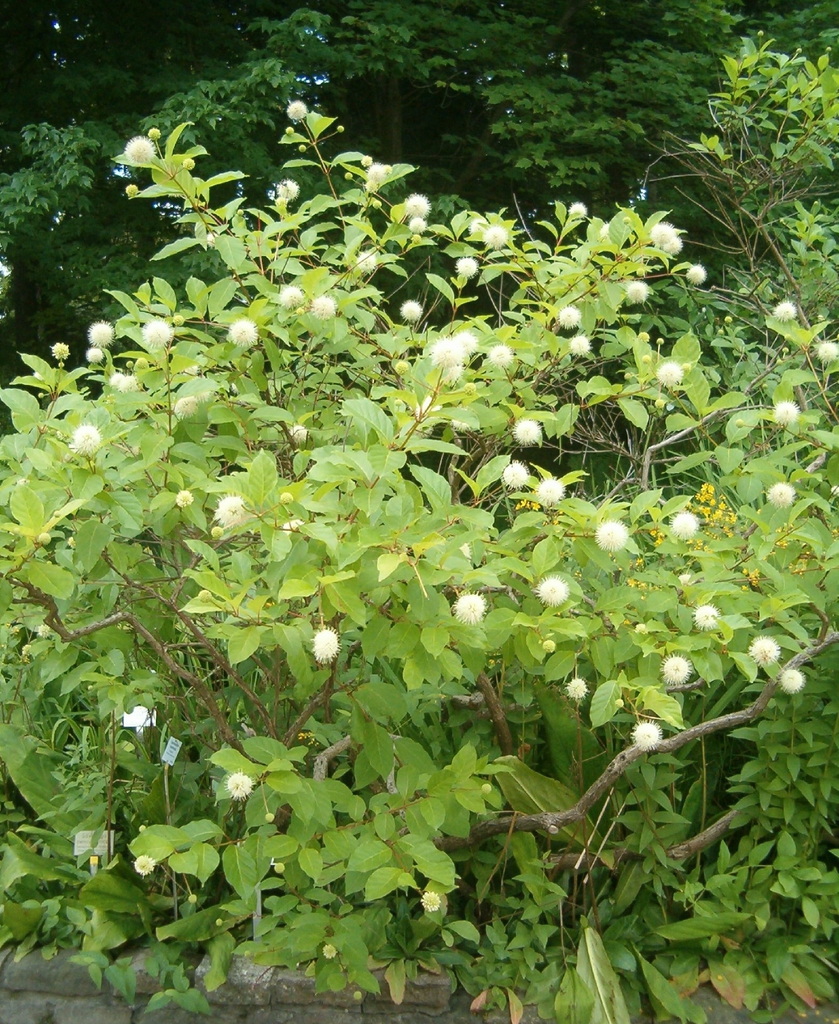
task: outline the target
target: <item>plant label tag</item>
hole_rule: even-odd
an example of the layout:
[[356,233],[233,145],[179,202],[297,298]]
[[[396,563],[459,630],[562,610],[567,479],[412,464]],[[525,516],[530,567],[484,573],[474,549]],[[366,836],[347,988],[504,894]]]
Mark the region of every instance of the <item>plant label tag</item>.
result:
[[79,856],[91,850],[93,856],[109,858],[113,853],[114,837],[114,832],[104,832],[94,847],[92,842],[95,832],[91,830],[77,832],[74,838],[74,856]]
[[161,759],[164,764],[173,765],[179,753],[182,746],[182,742],[174,737],[170,737],[163,752]]

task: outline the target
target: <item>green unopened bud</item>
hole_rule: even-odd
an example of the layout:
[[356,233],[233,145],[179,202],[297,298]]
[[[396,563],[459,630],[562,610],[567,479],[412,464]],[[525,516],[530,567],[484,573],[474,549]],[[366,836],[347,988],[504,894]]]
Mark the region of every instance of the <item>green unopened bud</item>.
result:
[[137,185],[132,183],[126,186],[125,190],[125,194],[130,198],[136,197],[139,193],[139,189]]
[[274,821],[274,815],[270,812],[266,812],[264,816],[265,823],[270,823]]
[[282,862],[276,862],[274,865],[274,869],[275,873],[279,874],[283,874],[285,870],[285,864]]
[[305,153],[307,149],[307,145],[305,144],[300,144],[298,147],[298,151],[301,153]]
[[201,589],[198,594],[198,597],[200,600],[207,601],[212,599],[212,595],[211,592],[205,589]]
[[380,199],[374,198],[371,202],[371,206],[376,209],[382,209],[382,204]]
[[655,402],[655,407],[660,410],[665,408],[666,403],[664,399],[659,398]]
[[218,917],[215,921],[215,925],[218,927],[222,927],[224,923],[223,919],[219,918]]
[[141,372],[148,369],[150,365],[148,361],[145,357],[141,357],[136,360],[135,365],[135,370]]
[[422,236],[418,234],[414,234],[411,238],[411,242],[414,244],[419,244],[422,240]]
[[47,532],[43,532],[37,536],[37,541],[39,545],[44,546],[50,543],[51,539],[51,535]]
[[194,893],[190,893],[187,899],[188,903],[193,905],[197,903],[198,896]]
[[182,163],[183,170],[192,171],[195,166],[195,161],[191,158],[185,158]]
[[147,827],[144,823],[139,826],[139,832],[141,833],[145,831]]
[[644,343],[648,343],[650,339],[648,332],[644,331],[638,334],[638,339]]
[[294,500],[294,495],[290,492],[286,491],[281,493],[280,498],[280,503],[284,505],[290,505]]
[[477,394],[477,385],[473,382],[469,382],[464,385],[464,393],[471,396]]
[[185,321],[183,316],[177,313],[173,318],[173,326],[178,327],[183,326]]
[[486,796],[491,795],[493,788],[489,783],[484,783],[481,787],[482,794]]
[[211,533],[212,538],[217,539],[221,538],[224,534],[223,530],[220,526],[216,526],[212,528]]
[[346,172],[344,176],[346,181],[352,181],[354,177],[354,176],[350,171]]
[[745,420],[742,418],[738,418],[735,422],[735,426],[740,427],[746,426],[745,425]]
[[363,992],[359,990],[355,990],[353,994],[353,999],[357,1002],[361,1002],[363,999]]
[[155,127],[148,130],[147,135],[151,141],[156,142],[160,139],[161,133],[159,129]]
[[624,701],[620,698],[615,701],[615,706],[616,708],[620,708],[624,707]]
[[725,324],[729,324],[733,323],[733,318],[730,316],[726,316],[724,319]]
[[691,371],[693,367],[693,363],[687,362],[682,364],[681,363],[681,367],[684,372],[687,373]]
[[411,367],[409,363],[403,360],[400,360],[395,364],[394,369],[399,375],[403,375],[409,372]]
[[648,365],[652,363],[652,357],[649,353],[642,355],[642,363]]
[[336,132],[339,133],[343,133],[345,129],[343,125],[339,125],[338,127],[337,125]]
[[542,646],[543,651],[547,653],[551,653],[555,652],[556,648],[556,643],[551,639],[547,639],[543,641]]

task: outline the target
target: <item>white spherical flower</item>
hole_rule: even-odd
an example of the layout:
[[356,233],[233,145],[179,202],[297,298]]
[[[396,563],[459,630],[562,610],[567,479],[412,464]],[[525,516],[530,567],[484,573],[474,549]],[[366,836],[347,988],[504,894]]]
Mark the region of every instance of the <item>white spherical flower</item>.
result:
[[247,348],[258,342],[258,329],[256,324],[252,320],[245,318],[240,318],[233,322],[228,329],[228,339],[238,347]]
[[690,677],[692,673],[692,666],[689,660],[679,655],[671,655],[664,660],[661,669],[662,678],[667,685],[680,685],[686,682]]
[[478,349],[478,340],[474,334],[467,330],[463,330],[456,333],[453,337],[455,341],[461,345],[466,356],[471,356]]
[[650,294],[650,288],[645,282],[636,280],[627,284],[625,291],[626,301],[631,304],[642,304],[647,301]]
[[405,216],[409,218],[427,218],[431,209],[431,204],[427,197],[421,194],[412,194],[405,200]]
[[334,661],[340,650],[341,645],[338,633],[334,630],[330,628],[324,628],[315,633],[312,642],[313,651],[316,662],[320,664],[325,664]]
[[643,751],[651,751],[656,749],[662,741],[662,732],[660,726],[653,722],[640,722],[634,728],[632,734],[634,744]]
[[767,499],[769,503],[779,508],[788,508],[793,505],[796,497],[796,489],[791,485],[784,482],[780,482],[771,486],[767,492]]
[[825,341],[819,344],[816,348],[816,355],[819,361],[824,365],[829,364],[839,359],[839,344]]
[[247,799],[253,791],[254,787],[254,781],[248,774],[241,772],[236,772],[227,776],[225,780],[225,787],[230,797],[235,800],[240,801]]
[[139,390],[141,386],[139,380],[132,374],[125,374],[116,370],[108,379],[108,385],[118,392],[124,393],[135,392]]
[[144,877],[150,875],[158,863],[155,859],[147,855],[139,855],[134,862],[134,868],[137,873]]
[[587,355],[591,352],[591,343],[587,336],[580,334],[570,339],[569,344],[569,354],[579,357]]
[[509,243],[509,233],[506,228],[500,225],[492,225],[485,228],[482,236],[484,244],[490,249],[495,251],[503,249]]
[[651,240],[656,247],[671,255],[676,255],[681,251],[683,244],[675,227],[666,221],[662,221],[655,225],[650,232],[650,236]]
[[695,610],[693,618],[697,628],[703,631],[711,630],[717,627],[720,614],[719,610],[714,605],[708,604],[698,606]]
[[367,169],[373,165],[373,159],[369,155],[365,155],[361,157],[360,163],[363,168]]
[[797,310],[794,303],[790,301],[782,301],[773,308],[772,313],[774,318],[782,322],[790,322],[797,319]]
[[182,420],[187,419],[194,415],[198,408],[199,404],[198,396],[192,395],[187,395],[176,400],[173,407],[173,413],[178,420]]
[[515,354],[512,348],[505,344],[497,344],[490,349],[487,355],[487,362],[499,369],[505,369],[511,366],[515,360]]
[[426,220],[421,217],[413,217],[409,222],[408,227],[412,234],[422,234],[428,227]]
[[175,506],[181,509],[185,509],[194,503],[194,497],[191,491],[184,489],[178,492],[175,498]]
[[354,268],[357,273],[364,275],[370,275],[376,270],[378,263],[378,257],[376,252],[372,250],[366,250],[359,253]]
[[589,214],[586,205],[581,202],[575,202],[570,205],[568,209],[568,217],[577,219],[584,218]]
[[244,501],[239,495],[228,495],[219,501],[214,514],[214,519],[222,528],[227,529],[240,524],[247,519],[248,515]]
[[564,329],[571,329],[579,326],[582,319],[581,311],[575,305],[567,305],[559,309],[557,316],[557,321],[560,327]]
[[321,295],[312,300],[310,308],[313,315],[320,320],[328,320],[336,316],[337,310],[337,305],[334,299],[326,295]]
[[774,408],[773,415],[774,422],[781,427],[790,427],[794,425],[800,416],[800,408],[795,402],[789,401],[782,401],[777,403]]
[[554,576],[544,578],[535,589],[536,595],[543,604],[549,607],[557,607],[561,605],[568,599],[570,592],[569,584],[560,577]]
[[559,504],[565,496],[566,492],[565,486],[561,481],[551,477],[547,477],[538,484],[535,492],[536,500],[542,505],[549,507]]
[[517,461],[513,461],[502,471],[502,480],[506,487],[512,490],[520,490],[526,486],[529,480],[530,473],[527,467],[524,463]]
[[102,444],[102,438],[100,432],[95,426],[89,425],[82,425],[75,429],[69,446],[72,451],[84,457],[90,458],[98,451]]
[[89,363],[94,364],[98,364],[104,361],[105,356],[104,352],[100,347],[92,346],[86,351],[86,358]]
[[57,343],[51,346],[51,352],[53,356],[59,363],[63,363],[70,356],[70,349],[65,343]]
[[304,425],[297,423],[290,426],[289,431],[290,438],[293,444],[298,447],[304,443],[308,437],[308,430]]
[[88,327],[87,336],[89,344],[101,349],[106,349],[111,345],[114,339],[114,329],[110,323],[103,321],[99,321],[92,324]]
[[482,235],[488,225],[486,220],[480,216],[472,219],[469,226],[468,232],[470,236]]
[[572,700],[578,703],[582,701],[586,696],[588,692],[588,685],[581,677],[574,677],[565,686],[566,695]]
[[440,910],[443,904],[440,894],[430,891],[424,891],[421,897],[421,902],[423,909],[426,913],[432,913]]
[[468,256],[457,259],[455,266],[457,275],[466,279],[470,279],[477,275],[479,271],[479,263],[473,258]]
[[778,677],[778,683],[781,689],[786,693],[791,694],[795,694],[801,691],[805,684],[805,677],[799,670],[790,668],[782,671]]
[[156,150],[154,144],[150,138],[146,136],[135,136],[126,144],[124,154],[131,163],[144,164],[151,162],[156,157]]
[[518,421],[513,428],[513,437],[518,444],[524,446],[532,446],[540,443],[542,436],[542,428],[539,422],[530,418],[525,418]]
[[700,528],[700,522],[696,515],[690,512],[684,511],[675,515],[671,521],[670,525],[673,535],[679,539],[687,541],[696,536]]
[[294,122],[298,122],[304,119],[308,113],[308,106],[302,101],[296,100],[290,102],[287,107],[286,112],[289,119]]
[[466,357],[466,353],[460,341],[455,337],[439,338],[431,347],[430,354],[432,364],[436,367],[448,370],[457,368],[461,370]]
[[419,321],[423,314],[423,307],[419,302],[412,300],[407,300],[400,306],[400,314],[403,320],[407,323],[415,323]]
[[279,295],[279,302],[282,307],[286,309],[294,309],[300,306],[304,301],[305,297],[303,292],[299,287],[292,285],[286,285],[281,288]]
[[285,179],[277,185],[276,190],[277,198],[289,202],[295,201],[298,197],[300,192],[300,188],[297,182],[292,179]]
[[478,594],[464,594],[456,600],[452,608],[452,612],[457,620],[467,625],[475,625],[481,622],[486,615],[487,605],[485,598]]
[[390,168],[386,165],[374,162],[367,168],[367,179],[365,187],[368,192],[375,192],[382,185],[387,178],[390,172]]
[[672,360],[668,360],[660,364],[656,371],[656,379],[663,387],[670,388],[678,386],[682,382],[684,375],[682,365]]
[[325,943],[322,948],[322,956],[327,960],[335,959],[338,953],[337,947],[330,943]]
[[595,534],[595,541],[602,550],[612,553],[622,550],[626,545],[629,539],[629,531],[625,524],[617,521],[606,521],[599,525]]
[[780,656],[781,652],[780,646],[773,638],[765,636],[760,636],[753,640],[748,650],[748,654],[756,663],[760,667],[766,668],[777,662]]
[[687,270],[685,275],[688,282],[697,286],[704,284],[707,279],[707,272],[705,268],[702,264],[692,264]]
[[153,349],[162,348],[168,345],[171,341],[174,335],[174,330],[172,326],[162,319],[154,319],[145,323],[142,328],[142,336],[145,343],[148,347]]

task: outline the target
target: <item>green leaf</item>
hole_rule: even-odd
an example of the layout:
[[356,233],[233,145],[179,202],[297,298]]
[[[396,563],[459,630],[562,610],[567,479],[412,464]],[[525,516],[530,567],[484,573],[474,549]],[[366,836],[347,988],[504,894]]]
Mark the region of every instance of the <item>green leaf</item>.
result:
[[618,707],[617,702],[622,694],[617,681],[611,680],[601,684],[594,693],[591,700],[589,712],[592,727],[596,728],[610,721],[614,716]]
[[656,1015],[657,1019],[666,1015],[677,1017],[683,1022],[689,1021],[693,1024],[705,1024],[707,1018],[703,1009],[689,1000],[682,998],[676,990],[656,968],[641,957],[636,950],[635,955],[640,964],[652,1001],[660,1005],[665,1013]]
[[590,1024],[594,1007],[594,995],[574,967],[567,967],[554,1002],[554,1008],[557,1024]]
[[644,404],[636,399],[626,398],[621,397],[617,400],[620,408],[629,422],[643,430],[646,429],[649,422],[649,414]]
[[266,627],[256,626],[248,626],[238,629],[228,641],[228,657],[231,664],[235,665],[247,659],[259,648],[262,635],[266,632]]
[[600,937],[594,929],[584,925],[578,951],[577,968],[580,978],[593,995],[593,1005],[589,1024],[630,1024],[630,1016],[620,986],[620,982],[612,967]]
[[32,560],[27,565],[27,574],[30,583],[48,595],[61,599],[70,598],[75,588],[75,579],[71,573],[50,562],[39,560]]
[[185,942],[196,942],[205,941],[228,930],[243,918],[230,917],[220,905],[204,909],[170,924],[158,927],[155,933],[158,940],[163,941],[169,938]]
[[261,837],[251,836],[246,840],[227,846],[224,851],[222,861],[226,878],[241,898],[248,900],[252,897],[256,886],[265,875],[269,862],[261,853]]
[[750,920],[750,915],[744,913],[731,911],[718,911],[711,916],[703,917],[694,916],[688,919],[659,927],[655,929],[655,933],[670,941],[687,941],[725,934]]
[[10,510],[13,517],[23,530],[30,535],[37,535],[44,529],[45,521],[45,513],[43,504],[33,489],[25,485],[17,485],[12,490],[10,500]]
[[121,875],[109,870],[101,870],[81,888],[78,898],[82,905],[111,912],[129,915],[137,915],[139,907],[148,907],[148,900],[143,889]]
[[385,866],[374,871],[368,880],[365,887],[365,900],[372,901],[380,899],[404,884],[405,871],[397,866]]
[[206,843],[200,842],[183,853],[173,853],[169,858],[168,865],[174,871],[195,875],[202,883],[206,882],[221,862],[218,850]]
[[84,807],[68,808],[53,773],[61,770],[62,758],[51,750],[40,747],[31,737],[25,736],[14,726],[0,723],[0,757],[19,792],[36,813],[58,832],[71,835],[88,814]]
[[394,434],[394,425],[383,409],[369,399],[365,398],[356,398],[344,400],[342,407],[344,413],[360,430],[365,443],[371,430],[376,434],[380,442],[387,444],[393,440]]
[[210,959],[210,967],[203,979],[204,986],[208,992],[214,991],[226,982],[236,944],[236,940],[228,930],[215,936],[209,941],[207,948]]
[[74,558],[75,562],[83,573],[88,573],[96,564],[112,536],[111,526],[96,519],[88,519],[76,532]]
[[274,457],[263,449],[257,455],[249,467],[247,474],[247,494],[255,506],[261,506],[265,504],[277,486],[278,480],[278,474]]
[[34,901],[27,901],[27,905],[23,905],[7,900],[3,905],[3,922],[5,927],[9,929],[15,942],[20,942],[37,928],[45,912],[43,906],[36,903],[32,905]]
[[371,765],[382,779],[386,779],[392,770],[394,757],[393,741],[388,733],[383,727],[372,721],[364,721],[361,726],[361,739],[365,753]]

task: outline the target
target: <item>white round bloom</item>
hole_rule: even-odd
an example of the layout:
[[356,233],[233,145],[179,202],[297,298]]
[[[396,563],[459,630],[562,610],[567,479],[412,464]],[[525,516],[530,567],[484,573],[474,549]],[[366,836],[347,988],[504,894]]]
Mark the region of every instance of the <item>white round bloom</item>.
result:
[[103,321],[99,321],[92,324],[88,327],[87,336],[89,344],[98,348],[103,349],[109,348],[114,339],[114,329],[110,323]]
[[428,891],[424,891],[421,897],[421,904],[425,913],[432,913],[441,909],[442,905],[442,899],[439,893]]
[[131,163],[145,164],[150,162],[156,157],[156,152],[155,145],[149,137],[145,136],[135,136],[126,144],[124,154]]
[[100,348],[92,345],[86,352],[86,358],[89,363],[96,364],[103,362],[105,357],[104,351]]
[[683,244],[675,227],[666,221],[662,221],[655,225],[650,232],[650,236],[651,240],[656,247],[671,255],[676,255],[681,251]]
[[377,253],[373,250],[366,250],[359,253],[354,268],[357,273],[364,275],[370,275],[376,270],[378,263],[378,258]]
[[337,310],[337,305],[334,299],[326,295],[321,295],[312,300],[310,308],[312,314],[319,320],[327,320],[335,317]]
[[669,685],[680,685],[686,682],[690,677],[692,673],[692,666],[689,660],[679,655],[671,655],[662,662],[661,672],[664,682]]
[[629,539],[629,531],[624,523],[616,521],[606,521],[599,525],[595,534],[595,541],[602,550],[612,553],[622,550],[626,545]]
[[671,521],[670,525],[672,533],[679,539],[687,541],[693,538],[699,532],[700,522],[696,515],[690,512],[684,511],[675,515]]
[[176,400],[173,407],[173,413],[178,420],[182,420],[187,419],[194,415],[198,408],[199,404],[198,396],[194,395],[187,395]]
[[509,243],[509,233],[506,228],[500,225],[493,225],[485,228],[482,236],[484,244],[491,250],[501,250]]
[[542,436],[542,429],[540,423],[533,419],[525,418],[518,421],[513,428],[513,436],[516,442],[523,446],[531,446],[540,443]]
[[705,268],[702,264],[692,264],[686,272],[686,278],[692,285],[701,286],[707,279],[707,272]]
[[505,369],[511,366],[515,360],[515,354],[512,348],[505,344],[495,344],[489,351],[487,355],[487,361],[493,366],[500,369]]
[[390,173],[391,169],[388,165],[384,165],[380,163],[373,162],[367,170],[367,179],[365,187],[368,192],[375,192],[384,182]]
[[586,696],[588,692],[588,685],[581,677],[574,677],[565,685],[565,691],[568,697],[578,703],[582,701]]
[[457,368],[461,368],[467,357],[467,352],[456,334],[455,336],[440,338],[431,346],[430,353],[432,364],[436,367],[449,370]]
[[587,217],[588,213],[586,205],[581,202],[575,202],[570,205],[568,209],[568,217],[578,219]]
[[771,486],[767,492],[767,499],[769,503],[779,508],[788,508],[792,506],[796,497],[796,491],[793,486],[785,482],[780,482]]
[[235,800],[242,801],[248,798],[253,791],[254,787],[254,781],[248,774],[241,772],[236,772],[227,776],[225,780],[225,787],[230,797]]
[[51,352],[54,358],[60,363],[64,362],[70,356],[70,348],[65,344],[60,342],[51,346]]
[[662,732],[660,727],[657,723],[651,722],[642,722],[635,725],[632,733],[632,737],[635,745],[643,751],[648,751],[655,750],[662,741]]
[[536,595],[543,604],[549,607],[557,607],[561,605],[568,599],[570,592],[569,584],[560,577],[554,576],[544,578],[535,589]]
[[782,322],[790,322],[797,319],[797,310],[795,304],[790,301],[782,301],[775,306],[772,311],[772,316],[776,319]]
[[413,217],[409,222],[408,227],[412,234],[418,235],[423,233],[428,227],[426,220],[421,217]]
[[214,519],[222,528],[226,529],[238,525],[247,519],[248,515],[243,498],[237,495],[228,495],[219,501],[214,514]]
[[82,425],[75,429],[69,446],[72,451],[84,457],[90,458],[98,451],[102,444],[102,438],[98,429],[92,425]]
[[557,321],[560,327],[564,329],[571,329],[579,326],[582,319],[581,311],[575,305],[566,305],[558,310],[557,315]]
[[322,956],[327,960],[335,959],[338,954],[337,948],[331,943],[325,943],[322,948]]
[[134,862],[134,868],[137,873],[144,877],[150,875],[158,863],[155,859],[147,855],[139,855]]
[[418,322],[421,318],[423,314],[423,307],[419,302],[412,300],[407,300],[400,306],[400,315],[405,322],[411,324]]
[[502,480],[506,487],[512,490],[520,490],[527,485],[530,475],[528,468],[524,463],[517,461],[513,461],[502,471]]
[[559,504],[565,496],[567,490],[563,482],[552,477],[547,477],[540,481],[536,488],[535,495],[537,501],[542,505],[549,507]]
[[682,382],[684,374],[681,364],[671,360],[660,363],[656,371],[656,379],[663,387],[672,388],[677,386]]
[[405,216],[409,218],[427,218],[431,209],[431,204],[427,197],[421,194],[415,194],[409,196],[405,202]]
[[753,640],[748,650],[748,654],[756,663],[760,667],[769,667],[778,661],[781,651],[779,644],[773,638],[766,636],[759,636]]
[[175,506],[181,509],[185,509],[194,503],[194,497],[191,491],[186,489],[183,489],[178,492],[175,498]]
[[279,295],[279,302],[282,307],[286,309],[294,309],[300,306],[304,301],[305,297],[303,291],[298,287],[294,285],[286,285],[281,288]]
[[291,442],[297,447],[303,444],[308,438],[308,430],[304,425],[297,423],[290,426],[289,431]]
[[696,627],[703,631],[711,630],[717,627],[720,614],[719,610],[714,605],[708,604],[698,606],[695,610],[693,617]]
[[308,108],[304,101],[296,100],[290,102],[287,107],[286,112],[289,119],[294,122],[298,122],[304,119],[308,113]]
[[145,323],[142,328],[142,336],[145,343],[149,348],[154,349],[166,347],[171,342],[174,335],[174,330],[172,326],[162,319],[154,319]]
[[799,670],[790,668],[782,671],[778,677],[778,683],[781,689],[786,693],[791,694],[795,694],[801,691],[805,684],[805,677]]
[[312,642],[313,651],[316,662],[320,664],[325,664],[334,661],[340,650],[341,645],[338,633],[334,630],[330,628],[324,628],[315,633]]
[[777,403],[774,408],[773,415],[774,422],[781,427],[790,427],[794,425],[800,416],[800,408],[795,402],[789,401],[782,401]]
[[240,318],[233,322],[228,329],[228,339],[238,347],[247,348],[258,342],[258,329],[256,324],[251,320],[247,318]]
[[477,275],[479,271],[479,264],[473,257],[460,257],[456,262],[455,266],[457,275],[466,279],[470,279]]
[[285,179],[277,185],[276,190],[277,199],[288,202],[292,202],[296,200],[300,192],[300,188],[297,182],[292,179]]
[[569,354],[579,357],[584,356],[591,352],[591,344],[589,338],[583,334],[579,334],[570,339],[569,344]]
[[650,288],[645,282],[636,280],[627,284],[625,291],[626,301],[631,304],[642,304],[648,300],[650,293]]
[[481,622],[486,615],[487,605],[485,598],[478,594],[464,594],[456,600],[452,608],[452,612],[457,620],[467,625],[475,625]]
[[139,380],[132,374],[125,374],[119,371],[115,371],[108,379],[108,385],[118,392],[124,393],[135,392],[139,390],[141,386]]
[[478,349],[478,340],[474,334],[466,329],[458,332],[453,336],[458,343],[462,345],[463,349],[467,356],[471,356]]
[[824,365],[831,363],[839,358],[839,344],[832,342],[826,341],[820,343],[816,348],[816,355],[819,361]]

